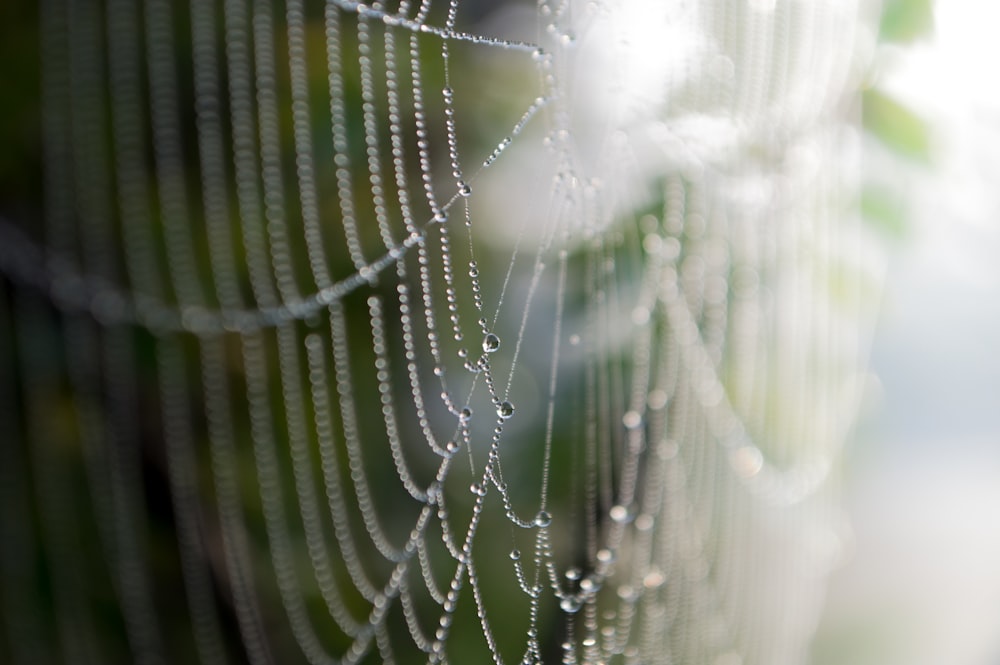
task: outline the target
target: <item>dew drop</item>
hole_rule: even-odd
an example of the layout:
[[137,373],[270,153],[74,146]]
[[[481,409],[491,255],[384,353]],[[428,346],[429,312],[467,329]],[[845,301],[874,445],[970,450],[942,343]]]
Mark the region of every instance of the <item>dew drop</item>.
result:
[[637,411],[629,410],[622,416],[622,422],[627,429],[636,429],[641,425],[642,419],[641,415]]
[[543,510],[538,512],[534,520],[535,525],[542,528],[547,527],[551,524],[551,515],[546,511]]
[[569,596],[562,599],[560,603],[560,607],[564,612],[572,614],[578,612],[581,607],[581,603],[579,599],[574,596]]
[[460,446],[457,442],[453,440],[449,440],[445,445],[445,449],[449,454],[453,454],[458,451]]
[[443,224],[447,222],[447,214],[443,210],[439,210],[434,213],[433,221],[440,224]]
[[609,549],[605,548],[600,550],[596,553],[596,557],[598,561],[605,564],[612,563],[616,558],[615,553]]
[[763,467],[764,459],[760,449],[752,445],[744,445],[734,451],[731,455],[731,463],[736,472],[743,478],[751,478],[758,474]]
[[642,244],[643,249],[647,254],[654,255],[659,253],[663,243],[661,236],[655,233],[649,233],[643,237]]
[[470,261],[469,268],[469,275],[474,278],[479,276],[479,272],[477,264],[475,261]]
[[636,306],[631,313],[631,320],[636,326],[644,325],[649,322],[651,314],[648,308],[640,306]]
[[466,358],[468,355],[468,350],[464,348],[460,348],[457,353],[458,357],[461,358]]
[[669,399],[667,393],[661,389],[654,389],[649,394],[647,401],[649,408],[653,410],[658,410],[665,407]]
[[504,420],[508,419],[513,416],[514,410],[514,406],[508,401],[504,401],[497,407],[498,415]]
[[509,554],[510,559],[514,561],[518,561],[521,557],[521,552],[517,549],[512,549]]
[[484,338],[482,345],[483,349],[486,353],[494,353],[500,348],[500,338],[493,333],[488,333]]
[[663,585],[666,580],[663,574],[659,569],[654,568],[646,574],[643,580],[643,586],[648,589],[654,589]]
[[468,407],[464,407],[461,411],[459,415],[460,419],[464,422],[468,422],[472,417],[472,410]]
[[580,568],[572,567],[566,570],[565,575],[566,579],[570,581],[575,581],[579,580],[582,574]]
[[669,440],[664,440],[659,445],[656,452],[660,459],[667,460],[674,458],[679,453],[679,446],[675,441]]
[[445,374],[445,369],[443,366],[437,365],[439,366],[435,366],[434,371],[435,376],[439,377],[443,377]]
[[627,508],[622,505],[615,505],[610,509],[609,514],[610,518],[616,523],[623,524],[629,521],[630,514]]
[[464,197],[470,197],[472,193],[472,188],[467,184],[469,183],[461,182],[459,184],[459,194]]

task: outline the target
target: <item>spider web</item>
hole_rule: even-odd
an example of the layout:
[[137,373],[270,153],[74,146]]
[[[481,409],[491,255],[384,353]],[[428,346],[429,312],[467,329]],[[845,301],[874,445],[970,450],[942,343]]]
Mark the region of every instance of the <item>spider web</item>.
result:
[[41,6],[44,229],[4,220],[0,227],[3,422],[2,501],[2,614],[10,662],[438,662],[491,659],[495,662],[780,664],[805,662],[828,571],[840,555],[834,472],[858,394],[862,275],[852,214],[854,44],[863,8],[840,2],[541,2],[480,16],[476,3],[225,0],[221,3],[109,0],[103,5],[46,0]]

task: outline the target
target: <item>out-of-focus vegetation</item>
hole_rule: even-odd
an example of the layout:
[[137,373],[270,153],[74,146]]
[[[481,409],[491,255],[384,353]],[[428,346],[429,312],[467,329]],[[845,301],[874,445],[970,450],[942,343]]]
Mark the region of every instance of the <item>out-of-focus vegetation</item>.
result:
[[[932,162],[932,132],[926,121],[920,115],[882,88],[877,81],[862,92],[862,125],[867,135],[873,139],[875,144],[892,155],[901,163],[927,165]],[[878,36],[878,49],[889,47],[902,48],[930,35],[934,27],[933,0],[885,0],[882,7]],[[863,219],[884,236],[897,242],[907,235],[907,205],[903,192],[894,190],[867,177],[863,184],[859,207]],[[876,62],[880,54],[876,50]]]

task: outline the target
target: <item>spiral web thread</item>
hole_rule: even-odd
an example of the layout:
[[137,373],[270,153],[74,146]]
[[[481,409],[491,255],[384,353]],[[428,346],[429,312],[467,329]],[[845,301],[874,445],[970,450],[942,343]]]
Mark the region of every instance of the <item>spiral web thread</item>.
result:
[[74,662],[484,662],[788,664],[805,662],[827,574],[838,553],[835,458],[851,421],[860,366],[858,237],[846,202],[852,195],[854,46],[862,9],[849,2],[538,2],[532,25],[504,24],[524,41],[463,31],[464,4],[269,1],[80,3],[45,0],[41,8],[45,224],[0,224],[3,451],[2,643],[12,663]]

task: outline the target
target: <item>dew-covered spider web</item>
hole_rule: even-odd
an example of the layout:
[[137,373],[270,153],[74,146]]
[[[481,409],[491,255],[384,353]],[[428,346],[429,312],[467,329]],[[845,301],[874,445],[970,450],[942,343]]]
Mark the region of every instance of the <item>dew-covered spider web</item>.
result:
[[528,3],[314,0],[44,1],[39,5],[41,180],[38,204],[0,210],[0,492],[0,661],[15,663],[598,663],[777,665],[806,663],[828,573],[842,550],[836,495],[837,458],[855,410],[862,359],[863,264],[855,222],[856,102],[867,8],[849,0],[557,0]]

